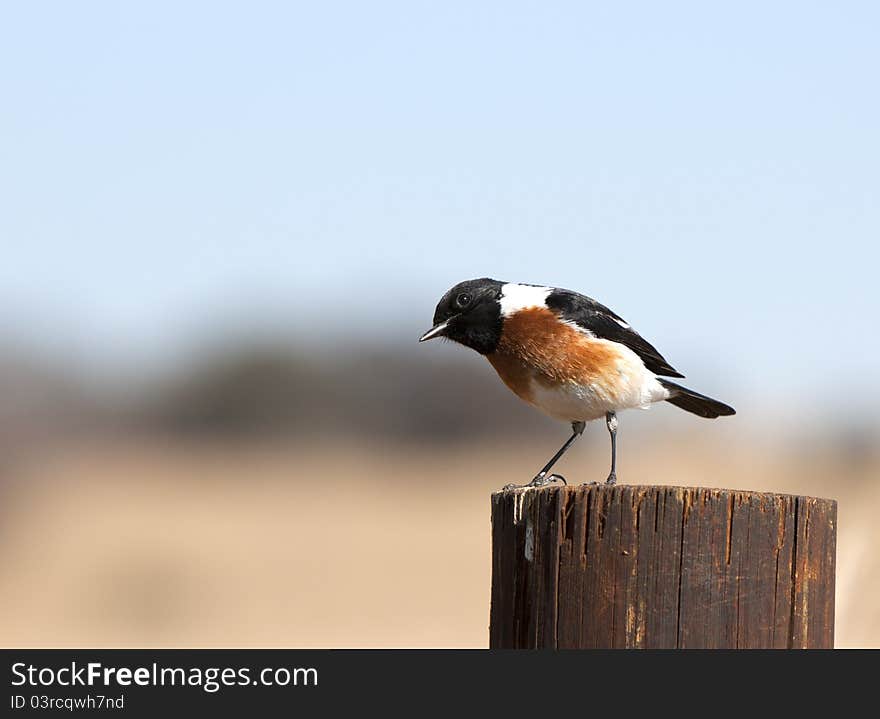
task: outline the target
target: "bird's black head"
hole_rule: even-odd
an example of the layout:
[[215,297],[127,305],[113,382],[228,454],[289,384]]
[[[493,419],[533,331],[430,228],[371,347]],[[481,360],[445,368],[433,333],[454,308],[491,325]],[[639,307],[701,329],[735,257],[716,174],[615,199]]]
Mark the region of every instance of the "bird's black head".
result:
[[480,278],[459,283],[449,290],[441,299],[436,308],[433,320],[435,326],[420,338],[419,342],[438,337],[443,336],[484,354],[492,353],[496,348],[500,338],[502,322],[500,303],[503,282],[487,278]]

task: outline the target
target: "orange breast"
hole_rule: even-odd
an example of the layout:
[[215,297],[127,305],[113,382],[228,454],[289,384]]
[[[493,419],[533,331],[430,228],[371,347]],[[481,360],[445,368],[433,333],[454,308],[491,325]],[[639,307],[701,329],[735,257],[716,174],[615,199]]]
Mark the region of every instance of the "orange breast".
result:
[[533,380],[550,387],[570,382],[582,385],[601,384],[611,391],[618,376],[617,365],[621,355],[614,343],[595,339],[560,321],[551,310],[539,307],[522,310],[504,320],[501,339],[495,352],[486,357],[508,387],[524,400],[531,401]]
[[528,364],[513,354],[497,351],[486,356],[488,360],[507,387],[526,402],[531,402],[533,396],[532,381],[535,376],[535,372]]

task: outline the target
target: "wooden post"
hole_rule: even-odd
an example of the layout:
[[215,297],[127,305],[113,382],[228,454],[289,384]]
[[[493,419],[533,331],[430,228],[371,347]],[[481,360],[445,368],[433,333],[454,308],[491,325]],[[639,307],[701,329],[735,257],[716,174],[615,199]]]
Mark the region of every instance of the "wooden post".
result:
[[493,548],[490,647],[496,648],[833,648],[836,523],[836,501],[809,497],[715,489],[659,486],[598,485],[500,491],[492,495],[492,542]]

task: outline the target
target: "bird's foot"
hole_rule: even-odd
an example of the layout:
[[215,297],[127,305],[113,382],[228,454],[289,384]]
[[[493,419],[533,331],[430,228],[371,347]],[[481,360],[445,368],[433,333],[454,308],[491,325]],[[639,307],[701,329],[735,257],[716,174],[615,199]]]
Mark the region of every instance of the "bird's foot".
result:
[[605,481],[605,482],[594,481],[588,482],[583,483],[582,486],[590,486],[611,485],[611,486],[615,485],[617,481],[617,477],[615,472],[611,472]]
[[562,475],[554,474],[550,474],[538,473],[529,483],[521,485],[513,484],[508,484],[503,487],[504,490],[509,490],[523,488],[533,488],[542,487],[552,483],[559,482],[565,485],[568,485],[565,479]]
[[562,484],[567,486],[567,482],[563,476],[558,474],[547,474],[549,475],[538,474],[529,484],[529,486],[540,487],[557,482],[561,482]]

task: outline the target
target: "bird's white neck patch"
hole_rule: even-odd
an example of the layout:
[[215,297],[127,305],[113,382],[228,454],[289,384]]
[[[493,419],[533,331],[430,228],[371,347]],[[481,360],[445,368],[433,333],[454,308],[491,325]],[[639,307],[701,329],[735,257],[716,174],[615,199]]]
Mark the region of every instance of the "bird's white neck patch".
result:
[[548,295],[552,292],[552,288],[541,286],[536,286],[511,283],[502,285],[500,301],[502,317],[506,317],[526,308],[539,307],[545,306],[545,301]]

